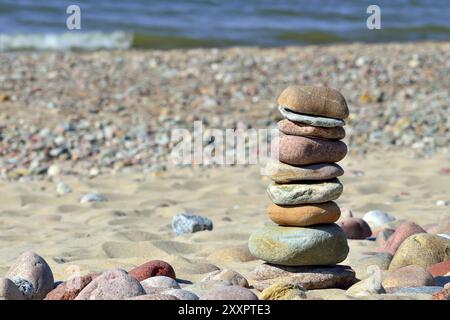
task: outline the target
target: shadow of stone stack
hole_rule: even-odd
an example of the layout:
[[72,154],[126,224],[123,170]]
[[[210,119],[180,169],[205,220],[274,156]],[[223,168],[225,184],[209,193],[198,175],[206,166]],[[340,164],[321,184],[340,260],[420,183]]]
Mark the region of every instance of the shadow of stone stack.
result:
[[267,190],[272,203],[267,209],[269,218],[277,225],[267,225],[253,233],[249,240],[249,249],[254,256],[267,262],[255,268],[253,273],[254,287],[263,290],[281,278],[288,278],[293,283],[300,284],[306,289],[335,288],[347,288],[356,282],[354,271],[349,266],[336,265],[346,259],[349,249],[346,236],[342,229],[334,223],[340,218],[340,209],[334,201],[343,193],[343,187],[337,177],[344,173],[342,168],[336,163],[344,158],[347,152],[347,146],[340,140],[345,137],[344,120],[349,113],[345,98],[337,91],[328,87],[290,86],[284,90],[278,98],[279,110],[285,119],[277,123],[280,134],[273,142],[278,150],[278,160],[268,164],[266,171],[273,181]]

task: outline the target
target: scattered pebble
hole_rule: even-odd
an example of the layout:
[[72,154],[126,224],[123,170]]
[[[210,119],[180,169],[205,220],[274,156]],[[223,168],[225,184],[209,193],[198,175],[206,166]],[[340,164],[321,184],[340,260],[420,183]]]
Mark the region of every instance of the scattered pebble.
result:
[[103,195],[98,193],[92,192],[94,193],[90,193],[83,195],[80,199],[80,203],[98,202],[102,202],[107,201],[107,198]]
[[147,288],[165,288],[180,289],[180,287],[176,280],[173,279],[169,277],[163,276],[155,276],[146,279],[140,282],[142,286],[146,291],[147,293]]
[[57,194],[62,195],[64,195],[71,192],[73,190],[67,184],[63,182],[59,182],[56,187],[56,190]]
[[5,278],[0,278],[0,300],[23,300],[25,299],[23,293],[20,291],[15,283],[9,279]]
[[203,216],[191,214],[192,213],[180,213],[173,217],[172,223],[172,227],[174,235],[179,235],[189,233],[194,233],[199,231],[208,230],[213,230],[213,225],[212,221],[208,218]]
[[406,221],[399,226],[392,235],[379,250],[381,252],[386,252],[394,255],[397,250],[404,240],[410,236],[414,234],[423,233],[427,233],[422,227],[411,221]]
[[258,298],[251,290],[244,288],[240,286],[223,286],[223,285],[216,288],[206,292],[201,298],[201,300],[254,300],[258,300]]
[[172,295],[180,300],[199,300],[200,298],[194,293],[187,290],[181,289],[171,289],[164,291],[164,294]]
[[133,277],[140,282],[148,278],[156,276],[164,276],[169,277],[176,280],[176,275],[174,270],[172,266],[166,262],[161,260],[151,260],[129,271],[128,274]]
[[436,200],[436,205],[439,206],[447,206],[449,205],[449,201],[443,200],[438,200],[437,202]]
[[203,279],[200,281],[220,281],[224,283],[226,285],[236,285],[244,287],[248,287],[249,285],[247,279],[240,274],[232,270],[228,269],[222,269],[224,270],[220,270],[214,271],[209,274]]
[[401,288],[410,287],[433,286],[436,284],[432,275],[422,267],[414,265],[410,265],[403,267],[399,268],[391,272],[386,276],[382,282],[383,287],[385,288],[386,292],[394,292]]
[[297,284],[291,283],[288,279],[284,279],[277,282],[262,291],[260,295],[260,300],[292,300],[305,299],[306,297],[305,289],[301,286]]
[[378,228],[387,223],[395,220],[396,219],[387,213],[379,210],[373,210],[368,212],[364,215],[362,219],[367,222],[367,223],[373,231],[374,230],[378,229]]
[[346,235],[348,239],[358,239],[362,240],[367,238],[371,236],[372,232],[369,226],[363,219],[350,217],[352,218],[346,218],[337,222],[338,225],[342,228]]

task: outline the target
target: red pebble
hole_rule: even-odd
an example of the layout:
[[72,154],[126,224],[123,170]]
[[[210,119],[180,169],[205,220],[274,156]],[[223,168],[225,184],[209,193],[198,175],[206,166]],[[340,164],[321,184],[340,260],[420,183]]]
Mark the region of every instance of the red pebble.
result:
[[426,233],[426,231],[420,226],[410,221],[406,221],[396,228],[395,232],[388,238],[384,245],[380,248],[380,252],[386,252],[394,255],[397,250],[403,241],[410,236],[414,234],[421,233]]
[[431,273],[434,276],[432,277],[444,276],[448,273],[450,272],[450,261],[443,261],[445,262],[438,263],[431,266],[426,270]]
[[166,276],[176,280],[175,272],[171,265],[166,262],[159,260],[152,260],[145,263],[129,271],[128,274],[133,277],[138,281],[142,281],[148,278],[156,276]]

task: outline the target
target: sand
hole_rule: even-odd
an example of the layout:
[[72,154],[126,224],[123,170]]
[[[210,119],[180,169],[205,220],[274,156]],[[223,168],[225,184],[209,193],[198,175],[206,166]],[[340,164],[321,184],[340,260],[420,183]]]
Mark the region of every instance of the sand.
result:
[[[151,259],[162,259],[173,265],[179,279],[186,283],[201,280],[212,268],[209,264],[231,268],[249,277],[251,270],[262,261],[235,262],[211,259],[210,255],[220,249],[245,245],[251,232],[269,222],[265,209],[270,202],[265,189],[269,182],[268,178],[260,175],[260,167],[256,165],[245,166],[210,168],[182,168],[149,174],[125,173],[106,175],[90,179],[74,176],[54,177],[53,181],[9,182],[0,182],[0,274],[4,274],[19,254],[27,250],[35,251],[46,259],[54,272],[55,280],[65,280],[79,267],[81,272],[119,267],[127,270]],[[336,201],[340,206],[351,208],[356,216],[361,217],[365,212],[375,209],[385,210],[399,219],[409,219],[422,225],[439,222],[450,215],[450,206],[436,206],[436,200],[450,200],[450,175],[439,172],[440,168],[448,166],[450,158],[448,154],[439,153],[428,159],[413,159],[406,150],[387,153],[374,153],[364,156],[350,155],[340,163],[346,171],[341,180],[344,185],[344,194]],[[191,212],[209,217],[214,222],[214,229],[176,237],[172,235],[171,222],[173,215],[183,212]],[[350,254],[344,264],[350,264],[365,252],[374,251],[377,245],[371,241],[349,240]],[[80,204],[79,200],[82,195],[93,190],[106,196],[109,201],[96,203]],[[56,193],[56,181],[64,181],[72,188],[73,192],[61,196]],[[331,296],[343,298],[342,292]]]

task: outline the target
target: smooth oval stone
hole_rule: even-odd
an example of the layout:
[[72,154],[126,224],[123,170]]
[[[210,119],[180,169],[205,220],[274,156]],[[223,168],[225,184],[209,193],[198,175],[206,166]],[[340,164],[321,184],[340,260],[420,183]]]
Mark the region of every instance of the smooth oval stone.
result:
[[78,295],[74,300],[122,300],[129,298],[146,294],[145,290],[135,278],[127,274],[127,272],[121,269],[114,269],[105,272],[91,281]]
[[386,292],[396,292],[399,288],[410,287],[434,286],[435,282],[433,276],[423,268],[419,266],[414,265],[410,265],[398,269],[390,273],[386,276],[382,282],[383,287],[385,288]]
[[319,127],[328,127],[326,128],[335,127],[341,127],[345,125],[345,121],[338,119],[323,117],[317,116],[313,116],[297,113],[291,110],[280,105],[279,108],[280,113],[287,119],[292,121],[309,125]]
[[344,174],[344,170],[338,164],[332,163],[319,163],[300,166],[289,165],[278,161],[270,161],[265,168],[265,173],[274,181],[278,183],[285,183],[304,180],[327,180],[341,176]]
[[292,205],[316,203],[322,203],[337,199],[343,193],[343,186],[338,179],[333,179],[328,181],[313,183],[315,182],[296,184],[297,183],[284,184],[270,183],[267,189],[268,194],[273,203],[279,205]]
[[330,224],[326,225],[319,225],[306,228],[298,227],[266,226],[252,233],[248,243],[250,252],[256,257],[270,263],[289,266],[328,265],[334,265],[345,260],[348,254],[349,250],[345,233],[335,224]]
[[293,135],[311,137],[326,139],[335,140],[339,140],[345,138],[345,129],[342,127],[331,127],[329,128],[312,126],[299,123],[291,121],[287,119],[282,119],[284,120],[279,121],[277,125],[278,129],[285,134],[289,135]]
[[373,210],[368,212],[364,215],[362,219],[366,221],[373,231],[387,223],[391,222],[395,220],[396,219],[387,213],[379,210]]
[[278,160],[284,163],[295,165],[305,165],[317,163],[331,162],[337,162],[343,159],[347,153],[347,147],[345,143],[341,141],[334,141],[287,135],[281,135],[274,138],[272,147],[276,150],[274,153],[274,157],[278,156]]
[[289,279],[290,282],[301,285],[303,287],[308,290],[332,288],[347,289],[357,281],[354,270],[351,267],[343,265],[321,266],[285,266],[263,263],[255,268],[252,274],[252,285],[257,289],[261,291],[272,285],[282,279]]
[[283,90],[278,99],[278,104],[285,106],[290,109],[302,113],[314,115],[320,115],[333,118],[344,119],[348,117],[349,113],[348,107],[345,99],[341,93],[334,88],[317,86],[290,86]]
[[279,206],[273,203],[269,205],[268,210],[267,208],[268,215],[271,220],[279,225],[290,226],[306,226],[320,224],[332,223],[338,220],[340,216],[340,210],[336,203],[330,201],[324,203],[307,205],[287,206]]
[[147,288],[167,288],[180,289],[180,287],[176,280],[166,276],[154,276],[156,277],[151,277],[139,282],[146,291],[148,294]]
[[[48,293],[54,289],[54,280],[52,271],[46,261],[40,256],[33,252],[28,251],[19,256],[16,261],[7,272],[6,277],[11,279],[20,289],[31,286],[31,290],[22,290],[26,300],[42,300]],[[28,284],[27,286],[23,285],[18,285],[20,283],[23,284]]]
[[367,238],[371,236],[372,232],[369,226],[363,219],[357,218],[351,217],[353,218],[347,218],[342,220],[337,223],[344,231],[348,239],[357,239],[362,240]]
[[151,260],[137,267],[136,267],[129,271],[129,275],[133,277],[138,281],[142,281],[148,278],[156,276],[166,276],[176,280],[176,275],[174,270],[172,266],[166,262],[161,260]]
[[405,240],[403,242],[397,250],[393,258],[389,267],[389,270],[395,270],[408,265],[415,265],[427,268],[437,263],[450,260],[450,240],[444,238],[437,235],[425,233],[421,233],[412,235]]

